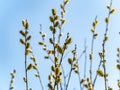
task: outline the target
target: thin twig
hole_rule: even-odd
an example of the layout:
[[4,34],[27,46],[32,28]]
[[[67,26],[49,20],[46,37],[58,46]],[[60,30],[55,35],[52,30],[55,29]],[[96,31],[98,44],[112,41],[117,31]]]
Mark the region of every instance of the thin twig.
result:
[[84,68],[84,78],[86,78],[86,71],[87,59],[87,54],[86,47],[87,49],[86,44],[86,38],[84,44],[85,53],[85,57]]
[[[63,50],[60,60],[59,66],[61,66],[63,58],[65,52],[66,46],[66,41],[63,46]],[[67,33],[67,38],[66,36],[65,42],[69,37],[69,33]]]
[[[40,71],[39,73],[38,67],[35,69],[37,73],[39,76],[38,77],[40,85],[42,90],[44,90],[43,84],[40,76]],[[32,51],[32,55],[35,59],[35,57]],[[37,63],[35,60],[34,62],[35,66]],[[32,48],[32,47],[31,46],[31,48]]]
[[[66,90],[68,89],[68,87],[70,80],[73,69],[73,63],[75,59],[74,58],[77,57],[76,54],[77,45],[75,43],[75,49],[72,51],[75,51],[75,53],[73,53],[73,57],[72,61],[73,60],[71,64],[70,63],[71,67],[71,68],[69,72],[68,80],[66,86]],[[76,61],[77,63],[77,58]]]
[[[95,37],[94,33],[93,33],[91,46],[91,55],[93,55],[94,43]],[[90,61],[90,78],[92,82],[92,66],[93,58],[91,58]],[[97,15],[95,18],[95,23],[97,19]],[[97,26],[93,26],[94,31],[96,27]]]
[[64,84],[64,90],[65,90],[66,86],[66,81],[65,72],[62,64],[61,63],[62,72],[63,72]]
[[[82,90],[82,87],[80,82],[81,80],[80,73],[78,73],[78,77],[80,86],[80,90]],[[79,66],[79,64],[77,68],[78,70],[79,71],[80,71]],[[77,61],[77,63],[78,63],[78,62]]]
[[[97,78],[98,74],[97,73],[93,81],[93,86],[94,88]],[[97,71],[98,70],[99,70],[101,65],[102,65],[102,57],[99,63]]]
[[[104,36],[104,38],[102,46],[103,58],[104,61],[105,59],[105,48],[106,40],[105,39],[107,35],[108,30],[108,26],[109,24],[110,23],[106,22],[106,28]],[[103,66],[104,74],[105,75],[104,78],[105,90],[107,90],[107,83],[108,81],[106,75],[106,66],[105,62],[103,62]],[[108,14],[108,17],[106,18],[110,18],[110,13],[111,15],[110,10],[112,9],[110,9]],[[110,4],[110,8],[112,7],[112,0],[111,0]]]
[[68,87],[70,80],[72,72],[72,64],[71,67],[68,79],[66,86],[66,90],[68,90]]
[[[28,90],[28,81],[27,68],[27,53],[26,55],[27,47],[26,49],[27,43],[27,34],[25,37],[25,62],[24,60],[25,64],[25,68],[24,66],[25,70],[25,75],[26,83],[25,81],[26,85],[26,90]],[[27,31],[28,30],[24,31],[27,32]]]

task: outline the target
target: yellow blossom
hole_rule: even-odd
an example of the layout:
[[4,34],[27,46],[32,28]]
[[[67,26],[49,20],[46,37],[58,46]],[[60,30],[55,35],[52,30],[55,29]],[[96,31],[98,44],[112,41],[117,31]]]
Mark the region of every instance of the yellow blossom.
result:
[[49,18],[51,22],[54,22],[54,20],[53,16],[50,16]]
[[90,58],[91,61],[93,56],[92,54],[92,52],[89,56]]
[[104,76],[104,74],[102,70],[97,70],[97,74],[102,77]]
[[117,51],[120,52],[120,48],[117,48]]
[[81,79],[80,83],[82,84],[86,81],[84,79]]
[[68,58],[68,63],[70,64],[74,63],[73,62],[71,58]]
[[40,41],[39,43],[40,45],[44,45],[44,42]]
[[107,41],[108,40],[108,36],[105,36],[104,40]]
[[71,37],[66,40],[66,44],[71,44],[72,42],[72,38]]
[[28,25],[29,27],[27,20],[23,20],[22,23],[26,30],[27,28],[28,30]]
[[25,44],[25,41],[22,39],[20,39],[20,43],[23,44]]
[[56,9],[54,9],[56,8],[52,9],[52,14],[55,15],[56,15]]
[[118,86],[120,90],[120,80],[118,80]]
[[29,64],[27,68],[27,70],[29,70],[33,68],[33,65],[31,64]]
[[91,29],[91,32],[94,33],[96,31],[93,29]]
[[106,24],[107,22],[108,24],[110,20],[107,16],[105,19]]
[[111,14],[115,13],[115,9],[113,8],[110,12]]
[[79,71],[77,70],[73,71],[77,74],[79,74]]
[[35,74],[36,77],[39,77],[39,74]]
[[119,71],[120,69],[120,64],[117,64],[116,66]]
[[110,5],[107,5],[107,7],[110,11],[111,6],[110,8]]

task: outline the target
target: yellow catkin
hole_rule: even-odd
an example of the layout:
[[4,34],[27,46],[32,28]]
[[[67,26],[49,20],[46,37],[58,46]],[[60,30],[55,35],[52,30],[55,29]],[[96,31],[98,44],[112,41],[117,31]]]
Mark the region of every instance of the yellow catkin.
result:
[[33,65],[33,69],[37,69],[37,66],[35,65]]
[[40,41],[39,43],[40,45],[44,45],[44,42]]
[[53,16],[50,16],[49,18],[51,22],[54,22],[54,20]]
[[97,20],[95,20],[96,25],[100,22]]
[[74,64],[75,67],[79,67],[78,66],[77,62],[76,64]]
[[76,54],[76,50],[72,50],[72,53],[75,54]]
[[97,74],[102,77],[104,76],[104,74],[102,70],[97,70]]
[[93,23],[93,27],[96,27],[96,23],[94,21]]
[[97,37],[99,35],[96,33],[95,32],[94,37]]
[[108,24],[110,20],[107,16],[105,19],[106,24],[107,22]]
[[47,36],[46,35],[44,32],[42,35],[43,38]]
[[31,56],[30,59],[34,61],[35,62],[36,62],[36,58],[33,56]]
[[120,64],[117,64],[116,66],[119,71],[120,69]]
[[79,74],[79,71],[77,70],[73,71],[77,74]]
[[90,82],[91,81],[89,77],[87,78],[87,82]]
[[64,19],[62,19],[62,24],[65,24],[66,20]]
[[48,55],[49,54],[52,54],[52,50],[47,50]]
[[106,63],[107,61],[108,60],[103,60],[103,63]]
[[51,66],[51,70],[54,72],[55,71],[55,67],[53,66]]
[[58,43],[57,47],[57,51],[61,54],[63,53],[63,49]]
[[56,23],[55,21],[54,27],[57,27],[59,24],[58,20]]
[[56,75],[59,75],[60,73],[60,68],[58,67],[56,67],[55,71]]
[[64,3],[65,5],[68,4],[69,0],[64,0]]
[[27,38],[27,40],[30,40],[31,39],[31,35],[30,34]]
[[35,74],[36,77],[39,77],[39,74]]
[[108,87],[108,90],[114,90],[110,87]]
[[118,53],[117,56],[120,57],[120,53]]
[[14,83],[14,79],[13,80],[12,78],[11,83]]
[[30,47],[30,43],[28,43],[27,42],[26,49],[29,49]]
[[55,27],[51,26],[48,28],[52,31],[55,29],[53,28]]
[[26,54],[27,55],[33,52],[32,51],[31,49],[26,49],[25,55]]
[[24,76],[23,78],[23,79],[26,84],[27,80]]
[[26,36],[25,31],[24,33],[21,29],[20,32],[20,34],[25,37]]
[[88,88],[88,85],[86,84],[83,85],[85,86],[83,87]]
[[52,10],[52,14],[55,15],[56,15],[56,9],[54,7]]
[[93,29],[91,29],[91,32],[94,33],[96,31]]
[[43,47],[43,50],[46,51],[48,49],[45,47]]
[[49,38],[49,41],[52,45],[54,42],[52,38]]
[[93,57],[92,52],[89,56],[89,57],[91,61]]
[[107,41],[108,40],[108,36],[105,36],[104,40]]
[[60,78],[57,79],[57,84],[61,83],[62,81],[62,79]]
[[27,70],[29,70],[33,68],[33,65],[31,64],[29,64],[27,68]]
[[55,62],[58,62],[59,58],[55,56]]
[[64,35],[63,34],[62,31],[59,35],[60,37]]
[[101,58],[103,57],[103,53],[101,52],[99,52],[100,59]]
[[31,90],[32,90],[32,88],[28,89]]
[[107,7],[110,11],[110,5],[107,5]]
[[118,86],[120,90],[120,80],[118,80]]
[[115,13],[115,9],[113,8],[110,12],[111,14]]
[[57,14],[55,17],[55,20],[58,20],[59,18],[59,16]]
[[49,56],[44,56],[45,59],[49,59]]
[[72,42],[72,38],[71,37],[66,40],[66,44],[71,44]]
[[71,65],[73,62],[71,58],[68,58],[68,63]]
[[50,80],[52,80],[53,77],[51,73],[48,78]]
[[25,44],[25,41],[22,39],[20,39],[20,43],[23,44]]
[[84,79],[81,79],[80,83],[82,84],[86,81]]
[[22,24],[25,28],[26,29],[28,29],[29,25],[27,21],[28,20],[24,20],[23,19]]
[[120,52],[120,48],[117,48],[117,51]]
[[62,11],[61,14],[63,17],[65,14],[65,12]]
[[14,89],[14,86],[12,86],[11,85],[10,90]]

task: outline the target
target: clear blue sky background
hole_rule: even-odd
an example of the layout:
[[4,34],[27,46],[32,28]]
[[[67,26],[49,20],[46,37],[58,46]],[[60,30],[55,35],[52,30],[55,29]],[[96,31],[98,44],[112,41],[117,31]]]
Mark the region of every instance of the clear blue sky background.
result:
[[[24,84],[22,79],[24,75],[24,50],[23,46],[19,43],[19,38],[21,38],[21,35],[19,34],[19,30],[23,28],[21,22],[23,19],[27,19],[29,21],[30,27],[30,34],[32,34],[32,39],[31,41],[35,56],[37,57],[39,64],[40,73],[45,87],[45,90],[47,90],[48,77],[46,76],[50,73],[49,68],[52,62],[45,60],[44,60],[43,56],[44,52],[43,54],[41,47],[38,45],[38,41],[42,39],[41,38],[39,34],[39,24],[42,24],[44,30],[48,36],[50,36],[49,27],[51,23],[49,21],[49,17],[51,14],[51,8],[57,8],[57,10],[58,14],[60,10],[59,6],[62,2],[62,0],[32,0],[34,1],[28,0],[0,0],[0,90],[8,90],[9,86],[10,78],[10,74],[9,74],[14,68],[17,70],[15,84],[15,89],[13,90],[25,90],[25,84]],[[95,42],[95,47],[94,51],[95,55],[94,60],[94,66],[96,69],[97,61],[99,61],[98,57],[98,53],[101,49],[101,44],[103,37],[103,36],[105,29],[105,24],[104,19],[107,15],[108,11],[105,6],[108,5],[110,1],[111,0],[70,0],[70,1],[66,8],[67,12],[65,16],[66,20],[67,18],[67,22],[64,26],[63,29],[63,33],[71,32],[70,33],[70,34],[73,38],[73,44],[78,44],[78,53],[80,54],[82,51],[84,47],[84,39],[86,38],[87,42],[87,46],[88,48],[87,53],[90,53],[91,39],[92,35],[90,31],[92,27],[92,22],[93,22],[96,15],[98,15],[99,24],[96,29],[99,35]],[[120,46],[120,35],[117,34],[120,30],[120,1],[118,0],[113,0],[113,7],[117,9],[116,14],[112,15],[108,34],[109,36],[109,40],[106,45],[107,53],[106,59],[108,60],[107,64],[107,68],[108,68],[107,72],[110,73],[109,80],[109,85],[113,87],[115,89],[113,90],[117,90],[117,86],[118,72],[116,69],[116,59],[117,59],[116,55],[117,53],[116,48]],[[29,74],[30,82],[30,86],[33,87],[33,90],[38,90],[39,86],[37,79],[33,76],[34,71],[30,71],[30,76]],[[76,84],[78,81],[76,75],[73,75],[72,82],[70,83],[69,90],[78,90],[80,85]],[[95,88],[95,90],[103,90],[104,88],[102,87],[104,82],[102,78],[100,78],[97,82]],[[80,62],[81,67],[81,73],[83,69],[82,65],[84,61],[84,56]],[[71,45],[72,49],[74,45]],[[66,67],[70,67],[67,64]]]

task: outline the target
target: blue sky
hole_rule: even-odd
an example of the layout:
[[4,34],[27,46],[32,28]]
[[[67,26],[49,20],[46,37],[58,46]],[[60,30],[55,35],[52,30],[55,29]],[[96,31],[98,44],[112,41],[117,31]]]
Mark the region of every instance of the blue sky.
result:
[[[60,10],[59,6],[62,2],[62,0],[56,1],[58,0],[33,0],[35,1],[27,0],[0,0],[0,64],[0,90],[8,90],[10,79],[10,74],[9,74],[14,68],[17,70],[15,84],[15,90],[24,90],[25,86],[22,79],[24,75],[24,50],[23,46],[19,43],[19,38],[21,38],[21,35],[19,34],[19,30],[23,29],[21,22],[23,19],[27,19],[29,21],[30,27],[30,34],[32,34],[32,38],[31,42],[35,55],[37,58],[39,63],[39,67],[43,82],[46,89],[47,90],[47,76],[50,72],[49,73],[49,69],[51,62],[49,61],[44,60],[43,56],[44,54],[41,48],[38,44],[38,41],[42,40],[39,34],[39,24],[42,24],[43,28],[47,35],[48,37],[52,34],[49,32],[49,27],[51,24],[49,21],[49,17],[51,14],[51,9],[56,7],[58,14]],[[97,64],[96,62],[98,55],[98,53],[101,49],[101,43],[103,36],[105,28],[105,24],[104,20],[107,15],[108,11],[106,7],[109,4],[110,0],[98,0],[100,1],[94,0],[70,0],[70,1],[66,8],[67,12],[65,16],[65,17],[67,21],[63,28],[63,31],[64,35],[68,32],[70,32],[70,34],[73,38],[73,45],[71,45],[71,48],[73,48],[74,44],[78,44],[78,49],[79,55],[82,51],[84,46],[84,40],[86,37],[88,50],[87,53],[90,53],[91,39],[92,35],[90,31],[92,27],[92,22],[93,22],[96,15],[98,16],[99,23],[96,29],[99,35],[97,39],[95,41],[95,48],[94,52],[95,54],[94,61],[95,69]],[[120,32],[120,1],[118,0],[113,0],[113,7],[116,8],[116,13],[113,15],[111,17],[108,35],[109,35],[109,40],[106,45],[107,53],[106,59],[108,59],[107,65],[108,69],[107,71],[111,74],[109,77],[110,81],[109,85],[113,87],[116,90],[117,90],[116,86],[116,82],[118,78],[118,72],[116,69],[116,58],[117,60],[116,53],[117,53],[116,48],[120,46],[120,35],[118,35],[118,32]],[[39,90],[37,86],[37,79],[35,79],[33,74],[31,74],[36,72],[31,71],[29,76],[31,81],[29,85],[33,87],[33,90]],[[79,86],[73,82],[79,82],[74,74],[70,84],[71,85],[68,90],[72,90],[74,89],[78,90]],[[99,79],[98,80],[95,87],[96,90],[103,90],[102,85],[103,87],[103,80]],[[81,60],[80,63],[81,67],[84,61]],[[81,58],[84,60],[84,57]],[[83,68],[81,68],[82,72]]]

